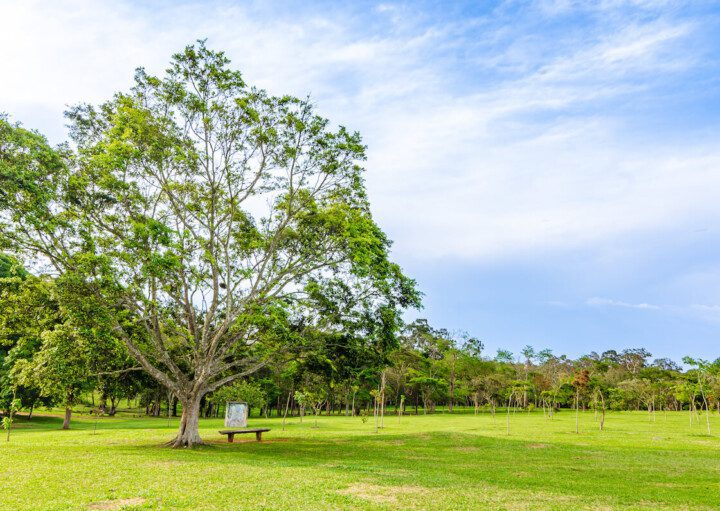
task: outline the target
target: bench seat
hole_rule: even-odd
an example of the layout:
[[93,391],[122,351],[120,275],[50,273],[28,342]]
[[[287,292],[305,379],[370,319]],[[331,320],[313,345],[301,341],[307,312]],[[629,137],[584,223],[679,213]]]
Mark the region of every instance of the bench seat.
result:
[[262,433],[270,431],[270,428],[256,428],[254,429],[248,429],[226,430],[220,430],[219,433],[225,435],[227,435],[229,444],[234,442],[234,437],[236,434],[240,434],[255,433],[257,442],[262,442]]

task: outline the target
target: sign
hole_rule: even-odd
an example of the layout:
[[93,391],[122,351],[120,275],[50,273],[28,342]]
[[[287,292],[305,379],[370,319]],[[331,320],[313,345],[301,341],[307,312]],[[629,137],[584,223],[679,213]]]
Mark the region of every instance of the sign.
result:
[[247,403],[243,402],[228,402],[226,405],[225,420],[224,424],[226,428],[242,428],[247,427],[248,409]]

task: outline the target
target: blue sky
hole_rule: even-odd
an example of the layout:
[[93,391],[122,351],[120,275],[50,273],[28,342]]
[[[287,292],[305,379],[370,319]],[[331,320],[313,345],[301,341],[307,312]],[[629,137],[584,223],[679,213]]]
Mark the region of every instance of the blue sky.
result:
[[490,353],[501,347],[517,352],[526,344],[570,354],[643,346],[659,357],[720,357],[720,171],[720,3],[647,1],[365,2],[101,2],[16,2],[0,0],[3,75],[0,81],[0,109],[59,143],[66,135],[62,113],[66,105],[82,101],[97,102],[130,85],[133,69],[141,65],[160,73],[172,53],[198,38],[207,38],[209,46],[225,50],[249,82],[279,94],[312,95],[320,111],[334,122],[362,131],[368,146],[367,181],[375,217],[395,242],[394,256],[426,293],[426,308],[419,313],[437,326],[466,331],[484,340]]

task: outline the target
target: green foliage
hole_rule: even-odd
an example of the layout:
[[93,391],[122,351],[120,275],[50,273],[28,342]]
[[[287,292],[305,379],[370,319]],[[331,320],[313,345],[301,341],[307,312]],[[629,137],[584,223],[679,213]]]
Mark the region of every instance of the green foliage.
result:
[[43,137],[0,118],[0,180],[5,184],[0,197],[0,249],[10,248],[58,273],[57,287],[76,327],[108,342],[112,338],[121,338],[133,360],[184,403],[183,411],[196,408],[201,397],[282,357],[312,350],[316,339],[352,345],[354,353],[373,353],[373,359],[382,359],[396,344],[403,309],[421,303],[415,285],[389,257],[390,241],[372,219],[362,177],[365,149],[359,134],[342,127],[334,130],[329,122],[315,113],[312,102],[287,96],[277,97],[247,85],[222,52],[211,51],[202,40],[174,56],[166,73],[158,78],[139,68],[134,87],[99,105],[78,104],[67,113],[75,149],[50,147]]
[[19,399],[12,399],[8,407],[7,415],[3,417],[1,422],[3,428],[7,433],[6,437],[6,441],[10,441],[10,431],[14,422],[14,414],[20,410],[21,404]]
[[244,402],[248,404],[249,411],[254,408],[258,409],[264,407],[267,403],[267,396],[259,384],[245,381],[239,381],[224,387],[214,392],[211,400],[218,405],[224,405],[225,403],[233,401]]

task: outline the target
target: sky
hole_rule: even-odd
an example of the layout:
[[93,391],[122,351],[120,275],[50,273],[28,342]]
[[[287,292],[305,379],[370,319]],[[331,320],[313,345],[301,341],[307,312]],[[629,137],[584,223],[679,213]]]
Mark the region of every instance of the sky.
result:
[[136,66],[161,74],[173,54],[199,38],[227,54],[247,82],[277,94],[310,95],[320,113],[335,123],[361,132],[368,147],[366,181],[375,219],[394,241],[393,256],[425,293],[423,310],[409,312],[406,318],[426,317],[432,325],[481,338],[490,356],[500,347],[518,354],[525,344],[575,356],[591,352],[644,346],[656,357],[716,359],[720,351],[720,2],[620,1],[335,2],[127,1],[0,1],[0,110],[59,144],[67,135],[62,111],[79,102],[97,103],[130,86]]

